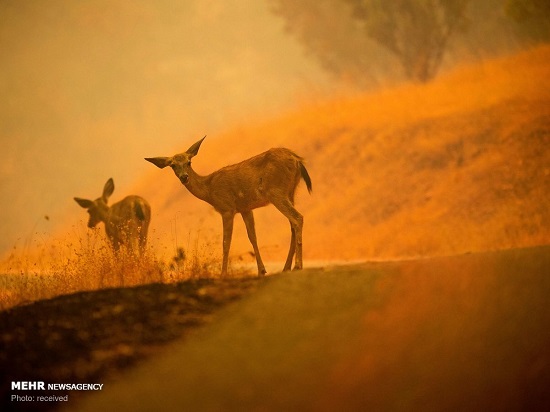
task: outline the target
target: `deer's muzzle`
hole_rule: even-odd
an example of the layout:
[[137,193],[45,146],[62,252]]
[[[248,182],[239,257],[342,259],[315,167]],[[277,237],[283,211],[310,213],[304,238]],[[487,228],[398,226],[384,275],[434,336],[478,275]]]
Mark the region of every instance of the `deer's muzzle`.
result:
[[180,176],[179,175],[179,179],[181,183],[185,185],[188,182],[189,178],[188,174],[184,174]]

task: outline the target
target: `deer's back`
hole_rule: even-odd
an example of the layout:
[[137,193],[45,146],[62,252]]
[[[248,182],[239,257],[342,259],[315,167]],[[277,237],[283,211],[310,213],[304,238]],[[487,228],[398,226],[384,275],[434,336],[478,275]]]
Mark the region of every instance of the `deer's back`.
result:
[[272,202],[273,196],[292,196],[300,178],[300,171],[299,166],[301,158],[290,150],[285,148],[274,148],[236,164],[225,167],[211,174],[209,178],[213,189],[211,193],[214,207],[219,211],[234,210],[240,212],[267,205]]
[[298,162],[303,159],[290,150],[285,148],[272,148],[267,151],[235,164],[228,166],[222,168],[213,174],[236,176],[248,176],[252,171],[256,175],[260,173],[265,176],[275,175],[279,176],[282,175],[293,174],[296,170],[298,166]]
[[110,224],[115,226],[124,225],[131,225],[135,224],[139,226],[146,224],[150,221],[151,209],[147,201],[139,196],[131,195],[112,205],[109,212]]

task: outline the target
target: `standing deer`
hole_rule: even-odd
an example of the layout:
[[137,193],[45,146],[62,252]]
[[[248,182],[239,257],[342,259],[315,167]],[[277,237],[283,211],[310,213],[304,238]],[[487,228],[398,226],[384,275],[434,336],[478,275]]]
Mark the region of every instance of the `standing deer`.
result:
[[293,258],[296,254],[294,270],[302,269],[302,239],[303,217],[294,207],[294,197],[296,188],[301,178],[304,180],[310,194],[312,189],[311,179],[303,163],[303,159],[288,149],[282,148],[274,148],[236,164],[224,167],[206,176],[200,176],[191,168],[191,159],[197,154],[205,136],[189,148],[186,152],[167,157],[144,158],[161,169],[170,166],[182,184],[196,197],[210,204],[221,214],[223,223],[223,252],[222,275],[227,275],[228,258],[232,236],[234,216],[237,212],[242,215],[256,258],[259,276],[265,275],[266,271],[260,255],[256,237],[253,210],[271,203],[284,215],[289,219],[291,230],[291,239],[289,252],[283,271],[291,270]]
[[106,232],[107,236],[115,251],[119,250],[123,244],[131,253],[137,253],[142,254],[146,247],[148,228],[151,216],[151,211],[150,206],[146,200],[138,196],[128,196],[109,207],[107,203],[114,190],[114,182],[111,177],[104,186],[103,192],[102,196],[93,201],[76,197],[74,199],[80,206],[88,210],[89,216],[88,227],[93,228],[100,222],[104,222]]

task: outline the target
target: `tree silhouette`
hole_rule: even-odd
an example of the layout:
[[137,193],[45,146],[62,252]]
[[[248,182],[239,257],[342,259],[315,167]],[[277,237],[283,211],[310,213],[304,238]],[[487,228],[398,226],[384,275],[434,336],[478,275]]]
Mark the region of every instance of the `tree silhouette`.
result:
[[302,44],[307,55],[317,60],[322,67],[338,79],[344,79],[357,84],[376,84],[380,81],[399,77],[401,71],[388,68],[393,64],[394,57],[365,35],[352,13],[351,5],[344,0],[270,0],[271,10],[283,19],[285,30],[294,37]]
[[527,42],[538,43],[550,41],[550,0],[507,0],[505,6],[506,15],[515,23],[517,33],[522,40],[526,40]]
[[390,1],[378,0],[345,0],[353,6],[354,15],[360,22],[365,34],[387,49],[397,57],[407,77],[412,80],[425,82],[433,78],[439,68],[450,39],[453,34],[465,27],[466,19],[466,10],[469,0],[394,0]]
[[516,51],[526,43],[550,40],[550,0],[481,0],[470,5],[471,0],[269,0],[273,12],[282,18],[287,32],[296,38],[304,47],[307,54],[318,61],[325,69],[337,78],[350,81],[357,85],[368,87],[391,83],[404,77],[424,83],[433,78],[442,67],[449,67],[463,60],[470,61]]

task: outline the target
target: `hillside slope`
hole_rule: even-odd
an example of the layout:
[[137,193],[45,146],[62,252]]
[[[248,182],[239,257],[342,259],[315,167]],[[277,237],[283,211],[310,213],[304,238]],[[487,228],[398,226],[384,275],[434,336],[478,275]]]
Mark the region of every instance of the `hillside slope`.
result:
[[[427,85],[406,85],[377,93],[304,104],[302,108],[275,119],[243,125],[218,136],[208,136],[194,162],[195,171],[207,174],[225,165],[234,163],[275,146],[286,146],[303,156],[313,181],[313,193],[310,197],[301,183],[295,204],[305,217],[304,252],[305,259],[385,259],[397,257],[439,255],[550,243],[550,150],[550,46],[456,70]],[[133,191],[146,197],[154,208],[152,244],[169,253],[176,247],[204,247],[218,255],[221,249],[221,218],[210,206],[189,194],[170,171],[154,169],[138,182]],[[285,258],[289,240],[288,225],[283,216],[271,206],[255,212],[260,249],[266,260],[280,261]],[[246,256],[251,249],[242,223],[239,218],[234,231],[233,257]],[[182,138],[182,152],[202,136]],[[151,153],[150,157],[174,153]]]

